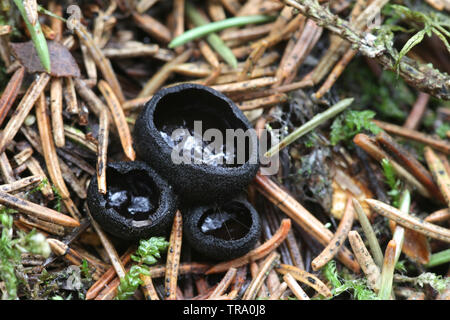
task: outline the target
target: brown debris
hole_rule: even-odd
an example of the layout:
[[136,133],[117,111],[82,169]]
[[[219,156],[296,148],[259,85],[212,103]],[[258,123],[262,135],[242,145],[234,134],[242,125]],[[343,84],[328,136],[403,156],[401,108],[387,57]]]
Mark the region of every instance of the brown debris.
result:
[[[78,65],[67,47],[55,41],[47,41],[48,48],[50,56],[51,68],[51,76],[60,77],[80,77],[80,71]],[[28,41],[21,43],[11,43],[12,52],[29,73],[45,72],[45,70],[41,64],[34,45],[32,41]]]

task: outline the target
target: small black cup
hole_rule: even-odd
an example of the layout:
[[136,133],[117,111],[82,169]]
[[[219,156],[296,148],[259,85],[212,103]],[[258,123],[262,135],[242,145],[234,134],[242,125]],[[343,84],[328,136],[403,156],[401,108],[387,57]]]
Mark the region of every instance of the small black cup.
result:
[[[135,149],[138,156],[149,164],[172,185],[184,204],[220,203],[230,199],[244,190],[255,176],[259,168],[258,153],[258,138],[250,123],[238,107],[228,98],[219,92],[208,87],[196,84],[183,84],[159,90],[146,105],[136,121],[134,129],[134,137]],[[209,142],[204,135],[208,134],[208,129],[218,129],[222,134],[222,144],[214,138]],[[227,140],[234,146],[234,150],[226,149]],[[197,130],[196,121],[201,121],[201,130]],[[183,143],[188,151],[179,152]],[[241,133],[240,138],[232,138],[232,134]],[[188,144],[194,147],[189,150]]]
[[170,228],[177,206],[177,197],[169,184],[144,162],[137,161],[121,162],[109,163],[107,169],[107,195],[98,192],[98,184],[96,176],[93,177],[88,188],[87,203],[92,216],[102,227],[106,231],[122,239],[129,240],[146,239],[152,236],[165,235]]

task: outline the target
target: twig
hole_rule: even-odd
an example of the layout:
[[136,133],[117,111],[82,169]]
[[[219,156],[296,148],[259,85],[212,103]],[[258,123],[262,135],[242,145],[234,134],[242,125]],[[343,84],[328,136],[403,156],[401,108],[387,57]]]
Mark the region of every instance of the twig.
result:
[[[398,57],[398,52],[388,51],[384,45],[376,44],[370,34],[363,34],[357,30],[348,22],[331,13],[329,9],[320,5],[316,0],[284,0],[285,3],[299,10],[299,12],[315,21],[320,25],[337,34],[351,43],[364,55],[370,58],[374,58],[387,69],[395,70]],[[440,99],[450,100],[450,76],[441,73],[430,65],[420,64],[405,56],[401,60],[398,67],[399,73],[406,82],[424,92],[431,94]],[[357,19],[367,21],[372,21],[375,16],[379,11],[377,8],[382,8],[389,0],[376,0],[371,3]]]
[[158,52],[160,48],[157,44],[140,44],[134,43],[129,45],[125,44],[125,46],[120,48],[106,48],[102,50],[104,55],[109,58],[130,58],[146,56],[155,56]]
[[[64,243],[56,239],[47,239],[47,243],[48,242],[52,250],[56,255],[61,256],[66,260],[72,264],[78,266],[83,263],[83,257],[76,251]],[[101,270],[92,267],[89,269],[93,269],[91,273],[94,280],[98,280],[101,274]],[[91,262],[91,266],[93,265]]]
[[323,84],[319,89],[314,95],[315,99],[320,99],[328,92],[344,71],[347,66],[358,52],[357,50],[349,49],[339,61],[332,70]]
[[301,137],[306,134],[313,130],[321,124],[345,110],[349,106],[350,106],[354,99],[352,98],[347,98],[340,101],[325,111],[316,115],[310,120],[295,130],[287,136],[276,145],[272,147],[265,153],[264,157],[270,158],[281,150]]
[[37,218],[32,216],[26,216],[20,215],[19,217],[19,221],[30,227],[30,229],[35,228],[42,230],[50,234],[52,234],[58,236],[64,236],[65,234],[65,229],[63,226],[48,222]]
[[151,277],[146,275],[140,274],[140,279],[145,283],[140,286],[140,287],[143,292],[146,299],[149,300],[160,300],[155,288]]
[[172,40],[172,36],[170,30],[166,26],[155,19],[151,16],[146,14],[140,14],[134,11],[132,14],[133,19],[137,26],[138,26],[157,40],[163,43],[167,43]]
[[[394,264],[396,264],[397,263],[403,248],[403,245],[405,241],[405,230],[403,227],[399,226],[395,226],[393,236],[393,240],[395,240],[396,244],[396,248],[394,260]],[[399,203],[399,207],[400,211],[407,215],[409,214],[410,208],[411,198],[409,190],[408,191],[407,189],[402,192]],[[412,230],[409,231],[413,232]],[[413,244],[416,245],[416,243]]]
[[305,25],[302,31],[300,36],[297,41],[293,46],[286,56],[284,56],[281,62],[276,76],[278,79],[278,84],[286,84],[291,83],[297,74],[298,70],[303,62],[309,54],[319,39],[322,33],[323,29],[319,26],[312,20],[308,20]]
[[85,133],[79,129],[76,128],[72,126],[66,125],[63,126],[65,136],[70,139],[84,147],[96,153],[97,151],[97,144],[94,139],[87,139],[87,137]]
[[165,295],[167,300],[176,300],[176,293],[178,273],[182,242],[182,217],[181,212],[177,209],[173,223],[172,230],[169,243],[170,242],[168,250],[166,266],[165,285]]
[[[46,173],[45,173],[37,159],[31,156],[25,161],[25,164],[30,172],[35,175],[39,175],[42,176],[47,179]],[[48,183],[42,187],[41,191],[44,196],[48,199],[50,200],[54,199],[54,194],[51,185]]]
[[136,10],[140,13],[144,13],[145,12],[149,9],[160,0],[139,0],[136,6]]

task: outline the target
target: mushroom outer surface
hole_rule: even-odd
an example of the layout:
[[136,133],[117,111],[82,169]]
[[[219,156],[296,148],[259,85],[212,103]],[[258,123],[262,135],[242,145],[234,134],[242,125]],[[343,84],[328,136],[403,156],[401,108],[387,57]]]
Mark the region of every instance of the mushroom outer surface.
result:
[[[107,208],[107,196],[98,192],[98,184],[96,175],[92,178],[88,189],[87,203],[92,216],[100,225],[104,230],[113,235],[125,240],[131,240],[146,239],[152,236],[165,235],[171,226],[177,207],[177,197],[170,185],[145,163],[140,161],[131,161],[127,162],[116,162],[108,164],[107,173],[107,179],[112,177],[111,171],[119,176],[129,176],[138,173],[142,181],[146,179],[151,180],[151,186],[152,190],[156,189],[157,199],[154,204],[155,208],[150,214],[148,219],[135,220],[131,218],[126,217],[113,207]],[[115,184],[108,181],[108,189]]]
[[[234,199],[220,206],[214,205],[207,205],[195,207],[186,210],[184,217],[184,224],[183,228],[185,238],[194,249],[206,257],[219,261],[230,260],[244,255],[253,249],[260,236],[261,230],[260,216],[255,209],[247,200],[241,199]],[[204,220],[204,216],[208,211],[229,210],[230,207],[238,205],[245,210],[251,220],[251,224],[247,232],[243,237],[233,240],[225,240],[212,235],[204,233],[201,229],[201,225]]]
[[[238,107],[228,98],[221,93],[211,88],[196,84],[183,84],[163,89],[156,93],[146,105],[136,121],[134,129],[134,139],[135,149],[139,157],[148,163],[172,185],[184,204],[200,204],[225,202],[244,190],[253,179],[259,169],[258,152],[258,138],[250,123]],[[161,120],[157,118],[174,117],[184,112],[189,117],[197,111],[200,115],[198,121],[211,116],[220,121],[221,129],[241,129],[250,134],[245,162],[233,167],[191,163],[181,163],[177,164],[172,161],[171,154],[173,150],[161,135]]]

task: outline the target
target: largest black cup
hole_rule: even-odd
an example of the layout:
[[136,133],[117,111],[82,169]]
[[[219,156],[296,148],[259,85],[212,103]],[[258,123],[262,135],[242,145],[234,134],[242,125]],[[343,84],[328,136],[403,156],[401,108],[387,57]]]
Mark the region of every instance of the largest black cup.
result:
[[160,90],[145,106],[135,123],[134,134],[135,149],[139,157],[148,163],[172,185],[184,204],[219,203],[230,199],[244,190],[254,177],[259,167],[258,156],[258,138],[247,118],[231,100],[221,93],[211,88],[196,84],[182,84]]

